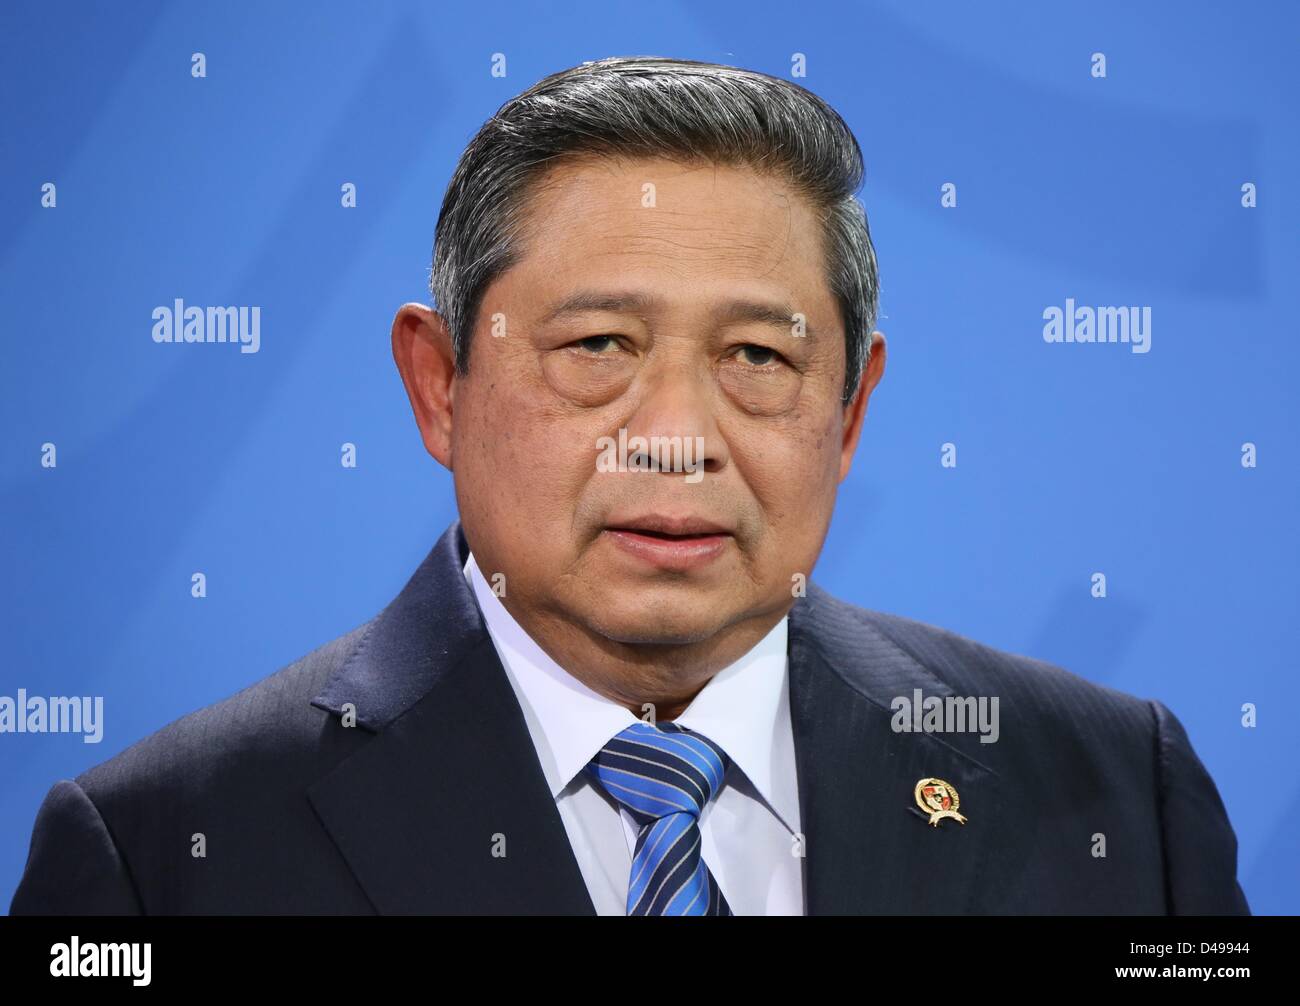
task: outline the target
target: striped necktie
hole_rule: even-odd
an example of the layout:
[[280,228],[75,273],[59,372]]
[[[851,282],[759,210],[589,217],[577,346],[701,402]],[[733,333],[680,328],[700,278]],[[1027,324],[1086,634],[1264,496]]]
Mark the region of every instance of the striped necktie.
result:
[[722,784],[730,759],[719,746],[700,734],[670,722],[654,725],[639,721],[616,734],[586,766],[594,778],[640,825],[631,869],[626,905],[626,915],[732,915],[720,888],[700,856],[699,815]]

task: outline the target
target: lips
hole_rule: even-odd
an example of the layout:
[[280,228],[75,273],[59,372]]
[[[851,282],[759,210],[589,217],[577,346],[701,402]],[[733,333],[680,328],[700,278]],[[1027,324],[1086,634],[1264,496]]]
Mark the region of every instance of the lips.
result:
[[608,526],[610,530],[620,530],[672,538],[705,536],[732,533],[721,524],[700,517],[690,516],[675,517],[664,515],[652,514],[621,520],[612,520]]
[[730,545],[733,535],[724,525],[705,518],[692,516],[673,516],[653,514],[612,521],[605,529],[605,533],[624,556],[637,563],[667,571],[684,572],[706,566],[721,557]]

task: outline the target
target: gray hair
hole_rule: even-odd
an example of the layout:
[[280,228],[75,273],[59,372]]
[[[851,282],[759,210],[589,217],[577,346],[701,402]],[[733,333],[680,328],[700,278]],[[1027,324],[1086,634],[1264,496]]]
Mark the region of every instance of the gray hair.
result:
[[449,182],[437,224],[429,291],[450,329],[458,373],[468,373],[471,336],[483,293],[491,282],[518,261],[527,186],[563,156],[589,154],[668,157],[690,162],[709,161],[783,173],[819,212],[824,231],[829,286],[839,303],[845,332],[846,375],[842,402],[851,403],[868,358],[879,298],[877,264],[864,209],[854,196],[863,181],[863,159],[857,140],[839,114],[812,92],[780,78],[720,64],[649,56],[606,58],[554,73],[504,104],[467,145]]

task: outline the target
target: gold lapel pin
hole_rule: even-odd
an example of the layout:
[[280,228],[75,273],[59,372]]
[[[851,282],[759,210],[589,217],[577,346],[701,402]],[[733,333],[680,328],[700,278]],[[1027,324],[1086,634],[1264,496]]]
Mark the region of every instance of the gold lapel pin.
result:
[[921,778],[917,783],[914,792],[916,802],[922,811],[929,813],[929,824],[937,828],[941,819],[952,818],[964,825],[967,819],[957,812],[960,804],[958,793],[952,785],[939,778]]

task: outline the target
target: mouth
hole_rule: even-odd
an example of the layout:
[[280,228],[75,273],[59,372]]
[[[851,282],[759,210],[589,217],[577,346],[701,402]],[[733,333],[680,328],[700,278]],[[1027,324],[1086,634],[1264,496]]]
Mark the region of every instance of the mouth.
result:
[[682,572],[703,567],[721,558],[735,536],[722,525],[700,518],[671,518],[655,514],[610,524],[604,532],[622,554],[641,564],[664,570]]

